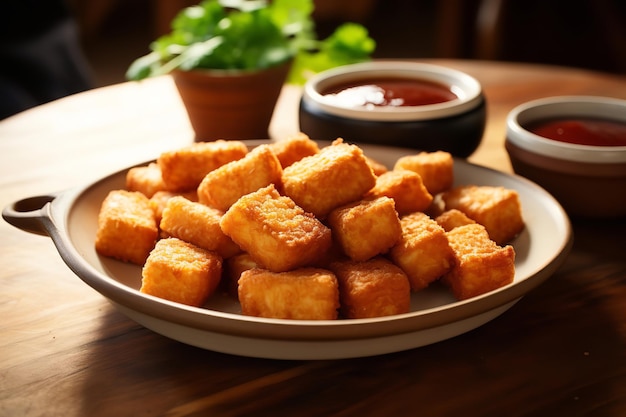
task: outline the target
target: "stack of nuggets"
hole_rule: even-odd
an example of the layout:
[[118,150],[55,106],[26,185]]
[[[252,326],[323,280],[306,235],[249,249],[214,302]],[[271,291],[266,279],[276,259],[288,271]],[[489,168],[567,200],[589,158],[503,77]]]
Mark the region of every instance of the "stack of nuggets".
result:
[[[410,312],[412,292],[421,291],[440,278],[458,299],[472,297],[510,283],[514,274],[514,250],[511,246],[499,247],[492,235],[499,233],[503,243],[520,231],[521,211],[515,192],[491,187],[453,188],[453,159],[445,152],[421,153],[401,158],[391,171],[363,154],[362,148],[338,140],[322,148],[301,133],[285,141],[259,146],[249,151],[243,142],[225,141],[198,144],[165,153],[155,163],[128,171],[126,187],[142,197],[138,208],[126,212],[124,223],[138,210],[153,225],[150,242],[146,233],[136,237],[129,226],[115,236],[113,211],[106,199],[101,210],[96,248],[100,254],[143,265],[141,291],[164,299],[201,307],[224,280],[224,288],[239,300],[243,314],[272,318],[320,320],[368,318]],[[124,241],[126,248],[144,245],[140,255],[131,255],[111,242]],[[509,223],[513,218],[517,227],[503,232],[499,222]],[[474,206],[464,202],[474,198]]]

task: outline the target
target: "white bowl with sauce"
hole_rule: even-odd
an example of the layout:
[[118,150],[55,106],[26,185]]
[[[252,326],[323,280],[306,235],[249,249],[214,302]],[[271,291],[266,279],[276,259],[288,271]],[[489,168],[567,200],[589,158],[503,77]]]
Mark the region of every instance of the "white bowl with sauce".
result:
[[556,197],[570,215],[578,217],[605,218],[626,216],[626,100],[607,97],[579,96],[558,96],[534,100],[517,106],[508,114],[505,146],[515,172],[539,184]]
[[485,100],[480,83],[474,78],[462,72],[442,66],[416,62],[400,61],[373,61],[364,63],[343,66],[322,72],[311,78],[305,85],[300,105],[300,130],[317,140],[332,140],[339,137],[351,142],[380,144],[418,149],[428,151],[445,150],[459,157],[467,157],[476,149],[482,139],[486,118]]

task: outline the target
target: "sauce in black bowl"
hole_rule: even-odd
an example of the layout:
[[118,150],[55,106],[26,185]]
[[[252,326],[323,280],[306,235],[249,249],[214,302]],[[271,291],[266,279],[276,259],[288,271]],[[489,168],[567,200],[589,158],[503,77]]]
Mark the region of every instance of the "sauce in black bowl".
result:
[[332,100],[334,104],[349,107],[369,106],[382,107],[388,106],[392,107],[415,106],[436,104],[458,99],[457,95],[452,92],[450,87],[446,85],[429,81],[409,78],[389,78],[375,78],[349,82],[331,86],[320,92],[324,96]]

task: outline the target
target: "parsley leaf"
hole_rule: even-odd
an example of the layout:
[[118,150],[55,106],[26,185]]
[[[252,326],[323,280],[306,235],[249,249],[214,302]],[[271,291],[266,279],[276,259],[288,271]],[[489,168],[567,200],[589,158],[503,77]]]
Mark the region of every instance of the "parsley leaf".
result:
[[204,0],[200,4],[182,9],[172,21],[171,32],[160,37],[150,44],[150,53],[135,60],[129,67],[126,74],[127,79],[136,80],[168,73],[175,69],[188,70],[205,68],[211,69],[258,70],[276,66],[293,59],[292,70],[288,79],[291,83],[303,83],[309,74],[336,66],[367,60],[375,48],[375,42],[369,37],[366,28],[354,23],[341,25],[333,34],[323,41],[317,41],[312,14],[314,9],[313,0],[274,0],[270,3],[264,0]]

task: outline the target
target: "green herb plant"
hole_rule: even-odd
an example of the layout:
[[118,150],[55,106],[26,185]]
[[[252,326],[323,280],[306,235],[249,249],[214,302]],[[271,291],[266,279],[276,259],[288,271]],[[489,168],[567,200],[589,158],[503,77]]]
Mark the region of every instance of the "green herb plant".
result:
[[302,84],[312,74],[337,66],[369,60],[375,48],[375,41],[369,37],[368,32],[361,24],[347,23],[340,26],[326,39],[318,41],[312,16],[314,8],[313,0],[274,0],[270,2],[263,0],[206,0],[197,5],[182,9],[173,20],[171,32],[158,38],[150,44],[150,53],[135,60],[127,70],[126,77],[130,80],[137,80],[168,73],[176,69],[187,71],[197,69],[246,70],[260,70],[276,66],[293,60],[288,79],[289,83]]

